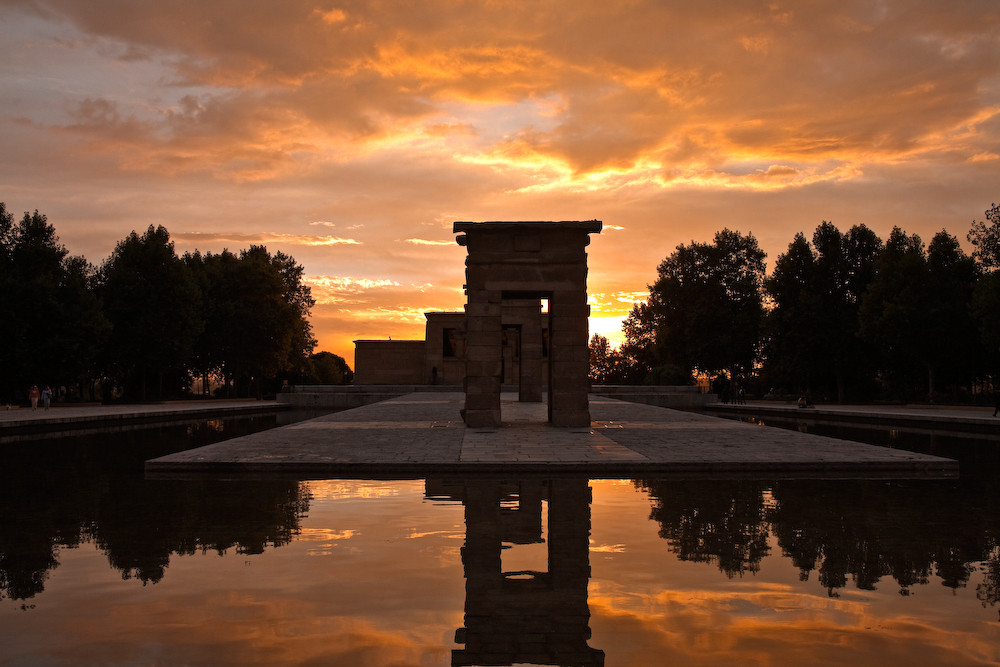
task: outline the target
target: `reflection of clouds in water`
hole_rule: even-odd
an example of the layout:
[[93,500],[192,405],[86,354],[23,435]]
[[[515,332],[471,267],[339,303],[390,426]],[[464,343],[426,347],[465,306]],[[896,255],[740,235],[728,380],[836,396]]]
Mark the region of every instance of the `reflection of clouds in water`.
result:
[[590,551],[596,553],[624,553],[626,549],[624,544],[615,544],[597,545],[591,544]]
[[326,541],[347,540],[360,533],[353,530],[337,530],[321,528],[304,528],[296,538],[301,541]]
[[[623,664],[720,664],[738,659],[739,664],[836,664],[850,660],[862,664],[943,664],[961,657],[981,658],[985,664],[996,656],[996,648],[988,637],[978,637],[976,631],[935,627],[905,614],[894,617],[871,609],[873,600],[861,599],[852,602],[779,590],[728,594],[710,591],[667,591],[660,595],[636,596],[633,591],[626,595],[608,597],[592,585],[589,598],[593,645],[617,646],[616,654]],[[613,637],[629,637],[628,643],[609,639]]]
[[345,542],[356,536],[360,535],[360,532],[353,530],[338,530],[319,528],[306,528],[297,536],[296,541],[316,543],[307,549],[307,556],[328,556],[334,553],[335,548],[338,553],[360,553],[361,549],[347,545]]
[[375,481],[357,480],[320,480],[308,482],[308,491],[312,499],[319,500],[360,499],[370,499],[400,496],[404,491],[406,483],[387,483]]
[[465,526],[457,526],[452,530],[424,531],[412,531],[407,537],[410,539],[414,539],[428,537],[441,536],[450,539],[465,539]]

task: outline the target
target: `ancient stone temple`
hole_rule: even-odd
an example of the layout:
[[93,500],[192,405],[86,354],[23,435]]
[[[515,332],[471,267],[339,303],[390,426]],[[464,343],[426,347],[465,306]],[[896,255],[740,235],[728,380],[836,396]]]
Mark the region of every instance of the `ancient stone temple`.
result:
[[[453,228],[459,244],[467,248],[466,270],[465,347],[466,365],[464,422],[473,428],[501,425],[500,395],[503,378],[505,337],[517,335],[519,355],[519,398],[523,401],[540,401],[543,383],[548,385],[548,418],[554,426],[589,426],[588,385],[589,358],[586,248],[591,233],[600,233],[603,223],[597,220],[550,222],[455,222]],[[548,301],[548,378],[542,378],[542,339],[540,304],[543,299]]]

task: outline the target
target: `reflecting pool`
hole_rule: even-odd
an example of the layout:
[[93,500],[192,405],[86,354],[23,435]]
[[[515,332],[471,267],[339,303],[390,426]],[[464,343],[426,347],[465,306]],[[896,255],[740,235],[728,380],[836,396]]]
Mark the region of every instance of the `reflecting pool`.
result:
[[990,463],[957,480],[875,481],[591,480],[573,477],[506,479],[484,477],[413,480],[145,480],[141,464],[148,458],[275,425],[275,418],[257,417],[2,445],[0,456],[0,660],[6,664],[636,665],[843,664],[979,665],[1000,663],[1000,479]]

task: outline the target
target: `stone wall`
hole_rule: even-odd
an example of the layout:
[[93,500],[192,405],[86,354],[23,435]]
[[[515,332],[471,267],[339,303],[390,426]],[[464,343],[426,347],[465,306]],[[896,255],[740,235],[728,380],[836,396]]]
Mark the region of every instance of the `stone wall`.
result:
[[465,314],[461,311],[456,312],[429,312],[424,314],[427,320],[425,339],[426,344],[423,365],[425,382],[435,384],[462,385],[465,375]]
[[357,340],[355,344],[355,374],[354,383],[358,385],[387,385],[430,384],[430,378],[424,378],[424,362],[425,342],[421,340]]

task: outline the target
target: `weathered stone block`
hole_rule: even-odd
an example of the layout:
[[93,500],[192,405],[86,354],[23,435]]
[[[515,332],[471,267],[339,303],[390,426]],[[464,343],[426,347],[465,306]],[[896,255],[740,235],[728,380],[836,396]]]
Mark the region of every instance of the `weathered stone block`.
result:
[[464,410],[463,418],[467,426],[472,428],[493,427],[499,427],[501,424],[501,419],[500,410],[473,410],[468,408]]
[[499,395],[494,396],[492,392],[483,394],[471,393],[466,396],[466,410],[500,410],[500,404]]

